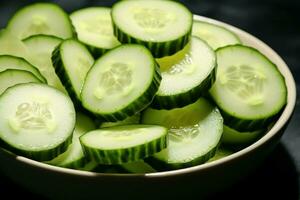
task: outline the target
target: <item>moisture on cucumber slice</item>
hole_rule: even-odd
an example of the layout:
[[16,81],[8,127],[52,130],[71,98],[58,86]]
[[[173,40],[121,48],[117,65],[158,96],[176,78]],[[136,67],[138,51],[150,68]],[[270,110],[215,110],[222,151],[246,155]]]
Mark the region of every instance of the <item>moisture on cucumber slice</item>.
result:
[[238,36],[234,33],[224,27],[214,24],[202,21],[196,20],[193,23],[192,35],[200,38],[207,42],[211,47],[215,50],[221,47],[228,46],[226,45],[240,44],[241,42]]
[[214,52],[207,44],[197,37],[192,37],[191,41],[184,49],[169,57],[165,57],[157,60],[160,66],[162,76],[162,80],[159,89],[151,106],[160,109],[170,109],[187,105],[196,101],[203,93],[207,92],[214,82],[215,81],[216,65],[216,57]]
[[231,128],[228,126],[224,125],[223,130],[222,144],[223,143],[229,145],[244,145],[249,144],[257,140],[266,130],[267,129],[262,129],[254,131],[248,132],[240,132]]
[[32,65],[23,58],[7,55],[0,55],[0,72],[4,71],[8,69],[23,70],[27,71],[31,73],[36,77],[42,82],[47,82],[40,72],[36,67]]
[[34,58],[31,62],[36,66],[37,66],[40,71],[47,80],[48,84],[60,90],[61,91],[66,93],[66,90],[55,72],[55,70],[52,64],[51,57],[52,53],[56,46],[57,46],[61,43],[62,39],[59,38],[54,36],[44,35],[33,35],[23,40],[24,43],[33,56]]
[[216,81],[210,91],[211,96],[221,111],[224,118],[224,123],[230,127],[241,132],[253,131],[267,127],[270,122],[274,120],[285,105],[287,100],[287,91],[284,78],[276,66],[266,57],[254,48],[240,45],[233,45],[218,49],[216,53],[217,55],[218,68]]
[[158,89],[161,78],[159,68],[149,50],[143,46],[134,44],[128,44],[126,45],[122,45],[108,52],[98,59],[87,75],[83,87],[81,94],[81,100],[84,108],[101,117],[108,121],[117,121],[122,120],[139,112],[149,105]]
[[139,124],[140,120],[140,113],[139,113],[137,114],[136,114],[132,116],[128,117],[125,119],[121,121],[113,122],[103,122],[101,123],[99,128],[111,127],[113,126],[128,125],[135,124]]
[[88,47],[91,52],[95,57],[99,57],[108,50],[113,48],[119,45],[120,43],[115,37],[113,32],[113,28],[111,18],[111,13],[110,15],[111,10],[110,8],[102,7],[91,7],[87,8],[81,9],[74,12],[70,15],[72,22],[78,35],[78,39]]
[[190,37],[192,26],[192,13],[183,5],[174,1],[166,1],[148,0],[146,1],[133,0],[129,1],[121,1],[115,4],[112,8],[112,14],[111,12],[114,28],[114,33],[121,43],[137,43],[145,46],[150,49],[153,55],[158,58],[169,55],[171,55],[182,49],[188,42]]
[[88,132],[89,131],[94,130],[96,127],[92,119],[91,119],[83,114],[77,112],[76,117],[76,121],[75,128],[73,133],[72,144],[69,145],[68,150],[47,163],[53,165],[70,168],[81,169],[86,168],[94,168],[92,167],[88,167],[88,165],[91,165],[95,167],[95,164],[89,164],[87,163],[83,153],[79,139],[79,137]]
[[23,58],[30,62],[31,62],[33,58],[29,51],[21,40],[15,36],[12,32],[6,29],[2,29],[1,31],[0,29],[0,55],[9,55]]
[[84,135],[80,137],[80,141],[83,148],[85,154],[89,160],[93,160],[101,164],[120,164],[124,163],[137,161],[160,151],[167,147],[167,130],[165,127],[153,125],[128,125],[124,126],[118,126],[100,129],[89,132]]
[[75,110],[72,102],[70,98],[58,90],[44,84],[32,83],[24,83],[9,88],[0,96],[0,144],[5,148],[19,155],[22,155],[36,160],[43,161],[50,160],[66,150],[68,146],[71,142],[73,130],[75,125]]
[[25,83],[29,83],[33,82],[37,83],[41,83],[41,81],[30,72],[22,70],[11,69],[7,69],[7,70],[0,72],[0,95],[8,88],[18,84]]
[[60,78],[60,79],[64,85],[73,101],[74,102],[80,102],[81,97],[80,96],[82,87],[87,73],[93,64],[94,60],[92,56],[85,46],[76,40],[72,39],[68,39],[63,41],[52,53],[52,62],[55,69],[56,73]]
[[202,97],[194,103],[184,107],[170,110],[158,110],[149,108],[143,112],[142,119],[142,123],[161,125],[169,128],[168,135],[168,147],[145,161],[149,162],[155,169],[161,170],[170,169],[175,169],[193,166],[198,164],[202,164],[212,157],[213,157],[218,146],[221,140],[223,129],[223,119],[218,109],[206,100]]
[[8,29],[15,34],[18,38],[23,39],[29,36],[34,35],[40,34],[53,35],[64,39],[73,37],[74,34],[72,25],[68,15],[64,12],[65,11],[56,4],[46,3],[36,3],[22,8],[14,14],[14,15],[10,20],[7,26]]
[[128,172],[129,173],[136,173],[140,174],[149,173],[153,173],[157,171],[150,166],[150,165],[142,160],[139,161],[127,163],[125,163],[119,166],[124,169],[124,171]]

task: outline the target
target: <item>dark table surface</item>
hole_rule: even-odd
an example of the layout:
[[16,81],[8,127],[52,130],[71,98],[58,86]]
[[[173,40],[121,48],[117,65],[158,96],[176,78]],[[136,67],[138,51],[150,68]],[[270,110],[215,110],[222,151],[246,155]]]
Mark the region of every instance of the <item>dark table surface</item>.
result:
[[[182,0],[182,2],[191,9],[193,13],[216,19],[231,24],[244,30],[254,35],[264,41],[280,55],[286,61],[292,72],[297,83],[297,90],[299,94],[300,74],[300,0],[192,0]],[[298,98],[294,115],[285,133],[276,149],[256,171],[230,189],[225,192],[218,193],[213,199],[284,199],[293,200],[300,199],[299,191],[300,191],[299,181],[300,165],[300,133],[299,135],[300,109],[299,98]],[[22,198],[37,199],[43,199],[43,197],[32,193],[10,181],[5,175],[0,173],[0,189],[1,199],[7,195],[11,198],[22,196]],[[5,27],[8,20],[18,8],[30,3],[37,2],[34,0],[4,0],[0,2],[0,27]],[[54,2],[62,6],[68,12],[84,7],[91,6],[111,6],[114,1],[110,0],[54,0],[49,2]],[[196,195],[194,199],[198,199]]]

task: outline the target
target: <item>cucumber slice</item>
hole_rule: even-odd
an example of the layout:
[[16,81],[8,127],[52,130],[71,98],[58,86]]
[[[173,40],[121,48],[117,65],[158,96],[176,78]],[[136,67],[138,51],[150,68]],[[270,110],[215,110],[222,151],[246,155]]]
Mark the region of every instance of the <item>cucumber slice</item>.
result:
[[81,96],[83,107],[95,114],[103,118],[107,121],[117,121],[122,120],[139,112],[149,105],[158,89],[161,78],[159,68],[149,50],[140,45],[130,44],[126,44],[118,47],[110,51],[98,59],[87,75],[82,91]]
[[140,174],[149,173],[153,173],[157,171],[154,169],[148,164],[142,160],[139,161],[127,163],[122,164],[121,167],[122,168],[129,173],[136,173]]
[[118,126],[106,128],[101,129],[89,132],[84,135],[80,137],[80,141],[83,148],[85,154],[89,160],[93,160],[101,164],[120,164],[124,163],[137,161],[160,151],[168,146],[166,142],[167,136],[167,129],[161,126],[147,125],[128,125],[126,126]]
[[154,57],[158,58],[173,54],[182,49],[188,42],[190,37],[192,26],[192,13],[183,5],[178,2],[172,1],[164,1],[150,0],[146,1],[133,0],[129,1],[121,1],[113,5],[111,13],[114,27],[114,33],[121,43],[137,43],[146,46],[152,53]]
[[58,77],[55,72],[55,70],[52,64],[51,58],[52,52],[55,48],[55,47],[61,43],[62,39],[59,38],[54,36],[44,35],[35,35],[27,38],[23,40],[24,43],[35,59],[31,62],[36,66],[37,66],[40,71],[47,80],[47,81],[49,85],[54,87],[67,94],[66,90]]
[[94,56],[96,58],[100,56],[108,50],[120,45],[120,43],[114,36],[112,23],[111,16],[110,11],[111,13],[111,8],[101,7],[90,7],[82,9],[76,11],[71,14],[70,17],[78,35],[78,39],[88,47],[91,52]]
[[[76,121],[75,128],[73,133],[72,144],[69,145],[68,150],[47,163],[53,165],[69,168],[80,169],[86,168],[84,169],[88,171],[96,167],[95,164],[90,163],[90,164],[86,163],[86,160],[83,153],[79,139],[79,137],[88,132],[89,131],[96,129],[96,127],[92,119],[80,113],[76,113]],[[90,168],[89,165],[93,165]]]
[[99,128],[111,127],[113,126],[128,125],[135,124],[139,124],[140,120],[140,113],[139,113],[137,114],[136,114],[125,119],[121,121],[113,122],[103,122],[101,123]]
[[221,148],[218,148],[215,154],[215,156],[214,156],[206,162],[212,162],[216,160],[218,160],[222,158],[226,157],[234,153],[234,151],[223,147],[219,147]]
[[23,58],[30,62],[31,62],[33,58],[29,51],[21,40],[16,37],[12,32],[6,29],[2,29],[1,31],[0,29],[0,55],[9,55]]
[[55,69],[56,73],[60,78],[60,79],[64,85],[73,101],[79,104],[81,100],[80,96],[82,87],[87,73],[93,64],[94,60],[92,56],[85,46],[76,40],[70,39],[64,41],[53,51],[52,56],[52,62]]
[[250,132],[240,132],[231,128],[228,126],[224,125],[223,130],[222,144],[223,143],[229,145],[244,145],[249,144],[257,140],[266,130],[264,129],[262,129]]
[[92,172],[97,168],[99,164],[95,162],[92,161],[87,163],[82,167],[76,168],[77,170],[88,171]]
[[44,84],[30,83],[24,83],[9,88],[0,96],[0,140],[3,147],[19,155],[41,161],[51,160],[62,152],[66,151],[68,146],[71,142],[73,130],[75,125],[75,110],[72,102],[69,97],[57,90]]
[[215,80],[216,66],[216,57],[214,51],[203,41],[196,37],[192,37],[190,43],[182,50],[172,56],[156,59],[160,66],[162,77],[161,84],[153,102],[150,107],[161,109],[170,109],[187,105],[196,101],[202,95],[210,89]]
[[173,169],[184,168],[204,163],[209,159],[214,156],[216,150],[221,140],[223,129],[223,119],[218,109],[202,97],[198,101],[182,108],[178,108],[170,110],[157,110],[149,108],[143,112],[142,119],[142,123],[161,125],[169,128],[168,137],[168,147],[150,158],[145,160],[153,167],[158,170]]
[[8,88],[15,85],[23,83],[31,83],[29,82],[41,83],[41,81],[30,72],[22,70],[8,69],[0,73],[0,95]]
[[8,29],[15,34],[18,38],[23,39],[32,35],[43,34],[49,35],[53,35],[64,39],[73,37],[74,33],[71,21],[66,13],[58,5],[50,3],[36,3],[22,8],[17,12],[14,15],[10,20],[7,26]]
[[265,128],[271,122],[275,119],[286,104],[287,98],[287,91],[284,78],[274,64],[266,57],[254,48],[240,45],[233,45],[218,49],[216,53],[217,55],[218,69],[216,81],[210,91],[211,96],[221,111],[224,118],[224,123],[230,127],[241,132],[253,131]]
[[200,38],[207,42],[211,47],[215,50],[221,47],[227,46],[228,45],[241,44],[241,41],[237,35],[224,27],[214,24],[202,21],[195,20],[193,23],[192,35]]
[[23,58],[7,55],[0,55],[0,72],[2,72],[8,69],[23,70],[27,71],[31,73],[36,77],[42,82],[46,83],[47,82],[38,69],[32,65]]

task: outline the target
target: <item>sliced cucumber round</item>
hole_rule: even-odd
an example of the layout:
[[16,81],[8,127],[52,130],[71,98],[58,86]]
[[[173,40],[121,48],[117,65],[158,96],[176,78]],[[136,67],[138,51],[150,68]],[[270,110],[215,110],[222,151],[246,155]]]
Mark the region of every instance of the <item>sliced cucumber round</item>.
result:
[[139,113],[137,114],[136,114],[132,116],[128,117],[125,119],[121,121],[111,122],[102,122],[99,127],[100,128],[110,127],[114,126],[127,125],[135,124],[139,124],[140,120],[140,113]]
[[146,173],[153,173],[157,171],[154,169],[148,164],[142,160],[139,161],[127,163],[125,163],[119,166],[125,170],[123,171],[125,171],[129,173],[143,174]]
[[37,83],[41,83],[41,81],[30,72],[22,70],[10,69],[8,69],[0,73],[0,95],[8,88],[18,84],[25,83],[29,83],[33,82]]
[[226,148],[225,148],[221,146],[221,147],[218,148],[214,156],[207,161],[208,162],[212,162],[228,156],[234,153],[234,151],[230,149]]
[[84,152],[88,159],[93,160],[101,164],[120,164],[124,163],[137,161],[160,151],[167,147],[166,139],[167,133],[167,129],[161,126],[149,125],[129,125],[125,126],[118,126],[100,129],[89,132],[84,135],[80,137],[80,141],[83,148]]
[[137,43],[146,46],[152,53],[157,58],[173,54],[182,49],[188,42],[190,37],[192,26],[192,13],[183,5],[174,1],[166,1],[148,0],[146,1],[133,0],[129,1],[121,1],[115,4],[112,8],[112,14],[111,12],[114,28],[114,33],[121,43]]
[[210,89],[215,80],[216,66],[217,65],[215,53],[207,44],[197,37],[192,37],[191,41],[187,44],[185,48],[177,53],[169,57],[165,57],[157,60],[160,66],[162,76],[162,80],[159,89],[151,106],[160,109],[170,109],[187,105],[196,101],[202,95]]
[[95,171],[95,170],[98,166],[99,164],[93,161],[86,163],[83,167],[75,168],[78,170],[87,171],[91,171],[89,172]]
[[[76,121],[75,128],[73,133],[72,144],[70,144],[67,151],[61,154],[52,160],[47,162],[48,164],[69,168],[80,169],[84,168],[88,168],[86,160],[83,153],[79,138],[81,136],[89,131],[96,129],[96,127],[92,119],[91,119],[83,114],[77,112],[76,117]],[[96,166],[92,164],[91,164],[89,165]]]
[[217,55],[218,69],[216,81],[210,91],[211,96],[221,111],[224,118],[224,123],[230,127],[241,132],[253,131],[267,127],[270,122],[274,120],[285,105],[287,100],[287,91],[284,78],[274,64],[266,57],[254,48],[240,45],[233,45],[218,49],[216,53]]
[[18,38],[10,31],[6,29],[2,29],[1,31],[0,29],[0,55],[9,55],[23,58],[30,62],[33,60],[33,56],[31,55],[29,50],[26,47],[22,41]]
[[168,147],[145,161],[149,162],[155,169],[161,170],[184,168],[204,163],[209,159],[214,156],[216,150],[221,140],[223,129],[223,119],[218,109],[203,98],[201,98],[194,103],[184,107],[170,110],[157,110],[149,108],[143,112],[142,119],[142,123],[161,125],[169,128],[168,135]]
[[37,4],[32,4],[22,8],[14,14],[14,15],[10,20],[7,26],[8,29],[15,34],[18,38],[23,39],[29,36],[33,35],[42,34],[53,35],[64,39],[73,37],[74,33],[71,21],[68,16],[62,8],[55,4],[49,3],[35,3]]
[[83,107],[108,121],[117,121],[122,120],[137,113],[147,107],[151,102],[159,86],[161,78],[159,68],[149,50],[140,45],[130,44],[117,47],[105,54],[96,61],[94,65],[88,73],[85,80],[82,91],[81,96]]
[[40,161],[50,160],[66,150],[68,146],[71,142],[73,130],[75,125],[75,110],[71,99],[61,92],[56,89],[43,84],[31,83],[24,83],[9,88],[0,96],[0,140],[3,147],[19,155],[22,155]]
[[42,82],[46,83],[47,82],[38,69],[32,65],[23,58],[7,55],[0,55],[0,72],[2,72],[8,69],[24,70],[30,72]]
[[52,53],[52,62],[55,69],[56,73],[60,78],[60,79],[64,85],[73,101],[76,103],[82,101],[80,96],[82,87],[87,73],[90,69],[94,62],[94,60],[92,56],[85,46],[81,43],[76,40],[72,39],[68,39],[63,41]]
[[96,58],[100,56],[108,50],[120,45],[120,43],[114,36],[112,23],[111,16],[110,11],[111,13],[111,8],[101,7],[90,7],[88,8],[81,9],[74,12],[70,15],[72,22],[78,35],[78,39],[88,47],[91,52]]
[[237,35],[226,28],[218,25],[202,21],[196,20],[193,23],[192,35],[200,38],[207,42],[211,47],[215,50],[221,47],[227,46],[228,45],[241,44],[241,41]]
[[224,125],[223,130],[222,144],[223,143],[229,145],[246,145],[251,143],[255,141],[265,132],[266,132],[266,129],[262,129],[254,131],[248,132],[240,132],[231,128],[228,126]]
[[52,64],[51,57],[52,53],[56,46],[60,44],[62,40],[62,39],[59,38],[54,36],[44,35],[33,35],[23,40],[24,43],[28,49],[32,54],[34,58],[32,61],[33,64],[38,67],[38,68],[45,78],[46,78],[49,85],[54,87],[65,93],[66,93],[66,90],[58,77],[55,72],[55,70]]

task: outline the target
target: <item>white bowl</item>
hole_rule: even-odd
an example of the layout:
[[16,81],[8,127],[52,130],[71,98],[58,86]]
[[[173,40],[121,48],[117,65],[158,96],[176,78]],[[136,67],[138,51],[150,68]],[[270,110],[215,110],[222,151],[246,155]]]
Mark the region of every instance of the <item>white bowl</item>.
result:
[[208,18],[195,15],[195,19],[201,20],[220,25],[225,27],[236,33],[241,39],[243,43],[256,48],[268,57],[271,61],[275,63],[285,78],[288,91],[288,99],[286,107],[280,117],[271,129],[260,139],[246,148],[231,155],[216,161],[184,169],[146,174],[105,174],[66,169],[45,164],[20,156],[16,156],[0,148],[0,169],[13,180],[31,190],[48,197],[58,199],[66,199],[71,198],[75,199],[102,198],[108,198],[119,197],[123,199],[129,199],[129,197],[135,197],[143,199],[154,198],[182,197],[187,198],[192,195],[205,196],[225,188],[237,181],[259,165],[274,148],[278,142],[284,131],[294,110],[296,99],[296,91],[295,82],[291,73],[287,65],[278,54],[263,42],[251,35],[239,29],[227,24]]

